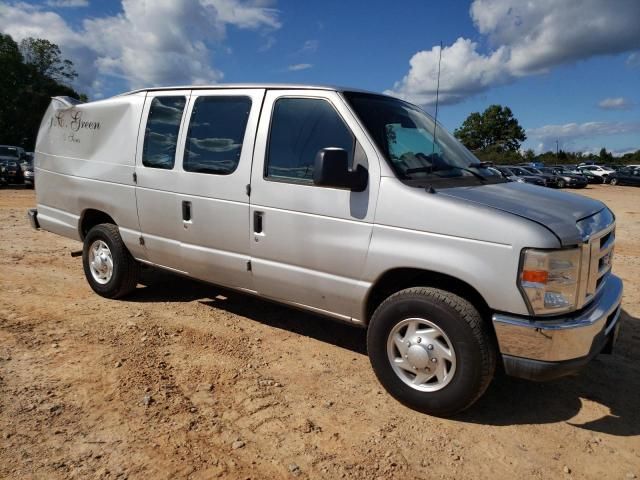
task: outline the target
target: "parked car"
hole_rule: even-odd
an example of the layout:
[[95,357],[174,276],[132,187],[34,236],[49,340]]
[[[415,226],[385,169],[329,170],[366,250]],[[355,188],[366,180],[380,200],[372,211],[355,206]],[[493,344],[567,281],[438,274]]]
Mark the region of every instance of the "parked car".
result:
[[5,167],[8,183],[22,183],[23,179],[22,170],[20,166],[20,162],[25,159],[25,153],[22,148],[8,145],[0,145],[0,163]]
[[629,167],[625,167],[609,175],[608,182],[612,185],[631,185],[640,186],[640,167],[636,168]]
[[[600,201],[508,181],[494,175],[453,137],[417,106],[385,95],[328,87],[273,85],[143,89],[85,105],[56,97],[45,113],[37,139],[37,209],[28,211],[33,225],[83,242],[82,262],[87,282],[98,295],[114,299],[135,293],[141,263],[320,313],[367,328],[367,349],[374,372],[384,388],[404,404],[427,413],[447,416],[470,406],[488,387],[497,365],[508,374],[531,379],[549,379],[571,373],[614,344],[621,309],[622,283],[610,270],[615,241],[613,213]],[[73,127],[74,142],[64,141]]]
[[560,177],[554,174],[548,174],[541,171],[540,169],[532,167],[521,167],[524,169],[534,175],[539,176],[545,179],[547,187],[556,188],[563,188],[566,186],[564,180]]
[[35,174],[34,170],[33,161],[27,161],[22,164],[22,170],[23,180],[26,187],[30,188],[34,188],[35,184]]
[[502,176],[504,178],[508,181],[513,182],[525,183],[524,179],[516,176],[505,167],[492,166],[494,167],[488,167],[490,171],[494,171],[498,175]]
[[539,168],[544,166],[544,163],[540,162],[524,162],[519,164],[516,166]]
[[7,170],[1,160],[0,163],[0,186],[3,186],[8,184],[8,179]]
[[588,172],[591,174],[601,178],[601,183],[606,183],[607,179],[610,174],[615,171],[611,169],[597,165],[584,165],[582,166],[577,166],[578,170],[582,173]]
[[604,183],[603,178],[592,173],[588,170],[579,170],[576,166],[573,170],[569,165],[554,165],[553,168],[561,168],[565,172],[572,174],[584,176],[587,180],[588,184],[600,184]]
[[547,184],[546,179],[542,177],[537,175],[533,175],[522,167],[514,166],[506,166],[508,167],[498,166],[500,167],[495,167],[505,174],[508,175],[514,176],[521,179],[526,183],[541,186],[546,186]]
[[562,169],[550,167],[544,167],[539,169],[542,173],[553,175],[559,178],[558,183],[559,188],[569,187],[574,188],[583,188],[587,186],[588,182],[587,178],[582,175],[573,174],[566,172]]
[[15,184],[22,183],[23,181],[22,171],[17,161],[3,158],[0,158],[0,165],[4,169],[7,183],[10,184]]

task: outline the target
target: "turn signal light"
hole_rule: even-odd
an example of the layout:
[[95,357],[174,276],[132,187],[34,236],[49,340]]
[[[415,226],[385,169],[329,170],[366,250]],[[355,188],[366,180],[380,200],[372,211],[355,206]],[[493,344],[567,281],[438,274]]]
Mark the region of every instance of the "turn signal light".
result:
[[525,282],[537,283],[546,284],[548,280],[549,273],[547,271],[539,270],[523,270],[522,275],[522,280]]

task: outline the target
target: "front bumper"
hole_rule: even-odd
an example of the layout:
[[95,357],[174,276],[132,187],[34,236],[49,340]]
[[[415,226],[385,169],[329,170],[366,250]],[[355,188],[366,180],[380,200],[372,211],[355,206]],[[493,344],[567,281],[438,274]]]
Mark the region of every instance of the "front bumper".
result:
[[499,313],[494,314],[492,318],[506,373],[510,375],[533,380],[548,380],[575,372],[604,350],[612,348],[618,328],[623,287],[621,279],[613,275],[609,275],[602,289],[589,305],[580,311],[570,315],[547,320],[513,316]]

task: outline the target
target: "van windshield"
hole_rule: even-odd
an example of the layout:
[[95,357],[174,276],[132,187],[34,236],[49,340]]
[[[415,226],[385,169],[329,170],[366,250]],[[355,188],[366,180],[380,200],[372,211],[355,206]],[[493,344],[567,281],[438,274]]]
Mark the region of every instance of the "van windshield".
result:
[[413,186],[424,186],[432,184],[440,186],[457,186],[465,184],[503,183],[504,179],[481,162],[449,133],[438,124],[434,134],[435,123],[427,114],[417,107],[401,100],[379,95],[355,92],[344,92],[344,96],[354,110],[400,180]]

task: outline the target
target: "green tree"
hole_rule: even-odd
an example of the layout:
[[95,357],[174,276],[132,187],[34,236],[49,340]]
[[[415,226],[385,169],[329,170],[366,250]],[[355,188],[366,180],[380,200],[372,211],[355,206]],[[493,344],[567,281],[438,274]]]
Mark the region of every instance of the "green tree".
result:
[[491,105],[481,114],[477,112],[471,113],[464,122],[461,127],[455,130],[454,134],[466,147],[475,152],[485,150],[490,148],[499,153],[504,152],[517,152],[521,144],[526,138],[525,132],[514,117],[510,108],[499,105]]
[[73,62],[67,59],[62,58],[60,49],[57,45],[45,39],[36,39],[29,37],[22,40],[19,47],[25,63],[32,66],[40,75],[45,76],[55,81],[63,83],[67,83],[74,80],[78,75],[73,66]]
[[599,153],[599,161],[602,163],[611,163],[613,160],[613,155],[604,148],[602,148]]
[[532,162],[535,161],[535,153],[532,149],[528,149],[524,152],[523,156],[524,160],[528,162]]

